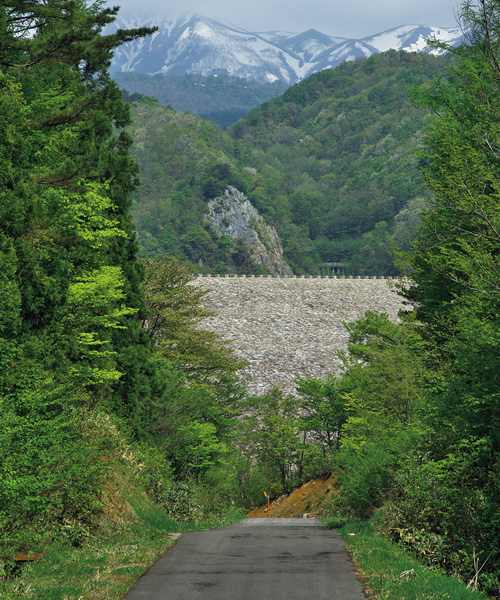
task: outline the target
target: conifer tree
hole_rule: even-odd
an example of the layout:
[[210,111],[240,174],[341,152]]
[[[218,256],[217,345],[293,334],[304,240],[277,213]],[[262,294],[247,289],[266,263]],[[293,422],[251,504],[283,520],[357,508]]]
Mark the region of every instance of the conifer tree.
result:
[[[140,288],[142,269],[135,259],[136,246],[135,235],[129,212],[131,192],[137,184],[137,168],[129,154],[131,140],[122,128],[130,122],[128,107],[121,100],[121,94],[107,72],[114,49],[122,43],[150,33],[152,29],[121,30],[109,35],[103,35],[103,28],[114,20],[118,8],[104,8],[102,3],[67,0],[2,2],[0,62],[4,103],[14,88],[18,96],[14,121],[5,123],[8,130],[3,147],[11,166],[2,181],[2,213],[7,216],[0,226],[9,239],[17,269],[16,281],[21,298],[20,313],[24,331],[48,336],[45,346],[57,347],[67,356],[72,354],[61,348],[67,342],[72,330],[60,331],[68,309],[66,303],[71,286],[82,276],[87,277],[92,273],[102,282],[102,267],[118,267],[122,273],[123,301],[134,310],[129,315],[145,309]],[[130,363],[126,349],[132,343],[141,342],[140,322],[137,318],[128,319],[127,328],[122,327],[127,318],[124,312],[120,328],[101,327],[96,336],[121,354],[115,355],[115,362]],[[16,140],[20,150],[15,152],[6,146]],[[16,230],[7,231],[15,217]],[[81,352],[75,352],[72,360],[81,359]],[[144,335],[141,344],[148,345]]]
[[52,535],[67,520],[87,523],[99,506],[99,490],[103,469],[97,457],[99,451],[84,432],[87,412],[104,402],[120,413],[134,412],[127,403],[143,374],[127,370],[127,364],[149,357],[149,340],[142,334],[138,312],[145,309],[140,286],[142,270],[135,258],[136,241],[129,213],[130,193],[136,184],[136,167],[129,155],[130,139],[121,130],[129,121],[128,110],[108,72],[113,50],[121,43],[152,32],[146,28],[103,35],[103,27],[112,22],[118,10],[83,0],[6,1],[0,2],[0,293],[0,525],[3,545],[23,549],[36,527],[41,540]]

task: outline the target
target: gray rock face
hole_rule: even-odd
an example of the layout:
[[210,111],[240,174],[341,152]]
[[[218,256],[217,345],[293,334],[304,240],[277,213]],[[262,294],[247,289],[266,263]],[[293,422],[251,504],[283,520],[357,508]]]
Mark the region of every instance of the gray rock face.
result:
[[268,272],[273,275],[286,276],[294,275],[288,264],[284,261],[281,241],[275,228],[265,222],[260,214],[246,197],[234,187],[228,186],[223,197],[212,198],[208,203],[208,211],[204,218],[210,223],[211,228],[219,235],[226,235],[234,239],[243,239],[251,250],[251,260],[256,264],[265,266]]
[[263,220],[261,216],[246,197],[234,187],[229,186],[225,191],[224,196],[211,199],[208,203],[208,212],[205,216],[206,220],[210,222],[213,230],[219,235],[225,234],[234,239],[240,238],[249,244],[253,244],[258,243],[259,239],[255,231],[250,224],[253,221],[258,221]]
[[248,360],[248,366],[242,372],[252,393],[264,393],[275,385],[289,392],[295,392],[295,375],[326,378],[329,374],[339,376],[341,363],[337,352],[347,349],[348,333],[343,324],[361,319],[367,310],[387,313],[392,320],[397,320],[398,311],[405,308],[402,298],[396,292],[390,280],[375,279],[237,277],[198,277],[194,283],[207,290],[206,306],[217,315],[203,322],[204,327],[215,331],[229,341],[236,354]]

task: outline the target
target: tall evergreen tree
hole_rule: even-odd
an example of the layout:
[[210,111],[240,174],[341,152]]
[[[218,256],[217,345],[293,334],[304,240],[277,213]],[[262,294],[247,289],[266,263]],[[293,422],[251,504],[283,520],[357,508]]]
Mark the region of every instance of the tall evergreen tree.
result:
[[[20,310],[23,330],[27,333],[37,331],[37,337],[47,334],[51,340],[45,346],[61,345],[69,337],[59,330],[68,309],[66,305],[71,285],[80,277],[98,276],[103,267],[118,266],[123,275],[124,302],[137,310],[145,310],[139,286],[143,268],[135,261],[136,241],[129,212],[130,194],[137,184],[137,168],[129,155],[130,139],[122,130],[130,121],[128,107],[121,100],[121,94],[107,72],[114,49],[122,43],[150,33],[153,29],[120,30],[110,35],[103,35],[103,28],[114,20],[118,9],[103,8],[103,3],[67,0],[2,2],[0,63],[4,97],[8,98],[12,88],[19,94],[14,122],[7,120],[4,147],[12,166],[2,181],[2,212],[7,217],[0,226],[10,240],[17,265],[16,280],[21,297]],[[127,363],[127,337],[132,335],[134,344],[142,338],[139,321],[134,318],[126,329],[105,327],[98,335],[122,353],[116,357],[117,362]],[[15,142],[15,134],[20,139],[18,152],[5,147]]]
[[0,258],[2,262],[0,281],[0,523],[2,543],[26,547],[30,526],[36,528],[41,538],[68,519],[86,520],[97,509],[101,471],[93,443],[85,434],[85,411],[105,402],[123,414],[135,411],[128,404],[131,389],[147,379],[143,372],[127,370],[128,365],[148,357],[149,343],[140,326],[138,314],[145,307],[140,289],[142,270],[135,259],[136,241],[129,213],[130,193],[136,184],[136,167],[129,155],[130,139],[121,130],[129,121],[128,110],[107,70],[116,46],[151,32],[148,28],[103,35],[103,28],[114,20],[117,10],[84,0],[1,1],[0,7]]

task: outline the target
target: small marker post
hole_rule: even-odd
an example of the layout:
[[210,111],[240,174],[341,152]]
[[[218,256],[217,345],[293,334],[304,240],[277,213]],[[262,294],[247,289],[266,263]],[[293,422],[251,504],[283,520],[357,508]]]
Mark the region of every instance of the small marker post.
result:
[[268,495],[264,490],[264,494],[267,499],[267,517],[270,518],[270,495]]

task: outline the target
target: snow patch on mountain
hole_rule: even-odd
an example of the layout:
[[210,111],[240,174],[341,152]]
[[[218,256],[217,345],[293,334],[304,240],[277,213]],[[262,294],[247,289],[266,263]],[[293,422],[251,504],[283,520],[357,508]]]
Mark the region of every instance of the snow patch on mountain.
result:
[[363,39],[364,42],[376,48],[380,53],[390,49],[401,50],[412,52],[421,52],[428,51],[433,54],[437,54],[441,52],[435,49],[429,50],[427,44],[428,39],[433,39],[452,44],[457,40],[461,40],[462,34],[460,28],[447,29],[422,25],[406,25],[389,30]]
[[117,20],[116,27],[131,28],[159,23],[159,30],[152,35],[120,46],[115,53],[111,71],[133,71],[150,74],[163,73],[169,75],[199,74],[205,76],[224,74],[266,82],[282,81],[291,85],[318,71],[335,67],[345,61],[351,61],[391,49],[413,52],[430,52],[436,54],[443,51],[428,48],[425,39],[435,38],[455,46],[462,41],[462,33],[458,28],[450,29],[420,25],[405,25],[360,40],[329,36],[313,29],[300,33],[293,33],[284,31],[252,32],[197,15],[191,14],[179,18],[159,19],[134,16]]
[[366,58],[378,52],[377,49],[369,45],[362,41],[354,40],[346,40],[335,47],[324,52],[317,58],[314,65],[311,70],[311,73],[327,69],[335,68],[342,63],[356,60],[360,58]]

